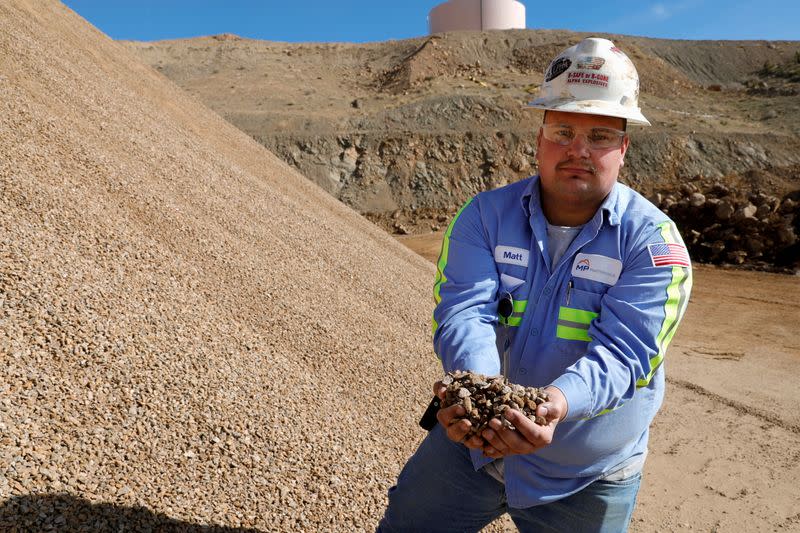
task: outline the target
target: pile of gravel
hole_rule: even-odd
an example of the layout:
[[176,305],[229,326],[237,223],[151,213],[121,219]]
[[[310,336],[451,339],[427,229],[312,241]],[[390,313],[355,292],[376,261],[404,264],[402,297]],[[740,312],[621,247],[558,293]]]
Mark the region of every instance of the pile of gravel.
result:
[[472,424],[467,437],[480,434],[488,425],[491,420],[496,418],[506,427],[514,429],[513,425],[503,416],[507,410],[512,409],[520,411],[531,420],[540,425],[546,425],[546,419],[535,414],[537,406],[549,400],[548,394],[543,389],[511,383],[501,376],[487,376],[471,372],[457,371],[445,375],[442,382],[446,387],[443,409],[455,405],[461,405],[466,413],[463,417]]
[[424,433],[415,425],[439,370],[429,345],[430,289],[433,267],[312,184],[59,3],[19,0],[0,4],[0,367],[0,530],[192,530],[207,525],[275,531],[351,531],[372,529],[382,512],[388,488]]
[[[714,182],[700,179],[684,183],[677,191],[666,193],[656,193],[650,199],[677,222],[694,261],[706,263],[750,266],[754,268],[790,273],[800,272],[800,189],[789,192],[781,196],[772,195],[743,187],[729,186],[718,181]],[[793,182],[798,183],[799,168]]]

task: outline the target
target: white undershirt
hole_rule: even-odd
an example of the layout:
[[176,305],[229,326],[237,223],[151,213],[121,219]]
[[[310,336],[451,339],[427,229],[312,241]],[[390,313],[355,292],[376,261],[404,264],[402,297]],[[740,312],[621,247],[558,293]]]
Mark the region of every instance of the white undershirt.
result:
[[547,245],[551,263],[551,270],[555,269],[558,262],[567,250],[575,238],[580,232],[583,226],[565,226],[553,225],[548,222],[547,227],[548,244]]

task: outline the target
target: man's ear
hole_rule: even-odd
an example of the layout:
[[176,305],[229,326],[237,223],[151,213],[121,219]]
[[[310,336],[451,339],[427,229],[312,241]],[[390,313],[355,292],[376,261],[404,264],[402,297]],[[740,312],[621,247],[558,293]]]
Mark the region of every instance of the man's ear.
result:
[[540,127],[537,134],[536,141],[536,155],[538,161],[538,156],[540,148],[542,136],[542,127]]
[[623,141],[621,147],[621,159],[620,166],[624,166],[624,157],[626,153],[629,146],[630,141],[628,136],[627,133],[623,139]]

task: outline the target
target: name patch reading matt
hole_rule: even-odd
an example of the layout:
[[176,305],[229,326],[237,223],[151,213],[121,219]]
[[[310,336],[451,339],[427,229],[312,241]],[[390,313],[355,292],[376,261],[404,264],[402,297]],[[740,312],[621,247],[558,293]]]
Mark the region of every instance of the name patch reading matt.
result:
[[594,254],[586,254],[580,253],[576,257],[573,263],[571,275],[574,277],[588,279],[610,285],[614,285],[619,278],[622,268],[622,263],[620,260],[605,256]]
[[529,251],[526,249],[507,246],[496,246],[494,258],[496,263],[503,263],[527,267],[529,259]]

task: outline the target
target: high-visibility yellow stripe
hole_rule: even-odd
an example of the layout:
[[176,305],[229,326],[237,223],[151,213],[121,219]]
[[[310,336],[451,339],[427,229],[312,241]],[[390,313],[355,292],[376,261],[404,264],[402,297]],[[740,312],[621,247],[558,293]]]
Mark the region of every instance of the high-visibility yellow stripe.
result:
[[[658,350],[655,356],[650,359],[650,370],[647,376],[637,381],[637,387],[643,387],[648,385],[657,369],[663,361],[668,346],[684,313],[688,301],[688,297],[692,284],[692,276],[691,269],[687,267],[673,266],[671,270],[672,278],[667,288],[667,299],[664,305],[665,318],[656,339]],[[663,222],[659,227],[665,242],[682,244],[673,232],[674,228],[670,222]]]
[[[434,301],[437,306],[441,301],[440,290],[442,285],[447,281],[444,271],[447,264],[449,251],[450,238],[454,225],[465,208],[473,201],[471,197],[459,210],[448,226],[443,237],[442,245],[439,257],[437,263],[437,273],[434,285]],[[436,332],[438,325],[434,317],[432,320],[432,334]]]
[[579,323],[588,324],[599,314],[591,311],[565,307],[561,306],[559,310],[559,314],[558,318],[561,320],[566,320]]
[[513,314],[506,319],[502,316],[498,317],[499,323],[502,325],[514,326],[516,327],[520,325],[525,311],[526,310],[528,301],[526,300],[515,300],[513,303]]
[[587,341],[587,342],[592,340],[588,334],[586,329],[565,326],[561,325],[557,325],[556,332],[556,336],[563,339],[572,340]]
[[[658,368],[662,363],[668,346],[682,317],[688,303],[688,298],[692,285],[692,276],[691,269],[687,267],[674,266],[671,273],[672,278],[667,288],[667,300],[664,305],[665,316],[661,329],[656,337],[656,343],[658,347],[658,353],[650,359],[650,371],[645,378],[637,380],[637,388],[648,386]],[[675,243],[682,244],[673,225],[668,221],[659,225],[662,236],[667,243]],[[600,416],[619,409],[622,405],[604,410],[594,416]]]
[[513,316],[513,315],[507,318],[499,317],[500,324],[505,325],[512,326],[516,327],[520,325],[522,320],[522,316]]

